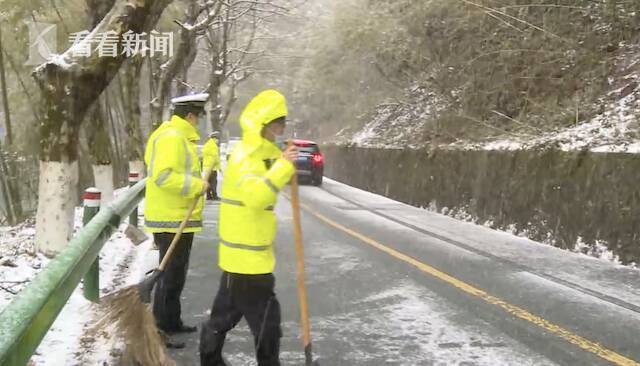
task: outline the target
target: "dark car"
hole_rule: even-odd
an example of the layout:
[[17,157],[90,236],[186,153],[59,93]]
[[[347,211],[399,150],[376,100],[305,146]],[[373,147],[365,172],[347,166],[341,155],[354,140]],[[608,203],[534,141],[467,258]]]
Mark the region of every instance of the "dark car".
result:
[[301,140],[295,139],[294,144],[298,147],[299,155],[296,165],[297,173],[299,181],[304,182],[308,182],[316,186],[320,186],[323,180],[324,156],[322,155],[318,146],[315,142],[307,140]]

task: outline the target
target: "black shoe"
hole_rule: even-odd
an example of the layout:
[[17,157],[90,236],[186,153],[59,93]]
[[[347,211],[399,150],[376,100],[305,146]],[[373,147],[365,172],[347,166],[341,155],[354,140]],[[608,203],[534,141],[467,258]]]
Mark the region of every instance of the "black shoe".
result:
[[168,340],[169,339],[165,340],[165,344],[166,348],[171,349],[182,349],[186,346],[184,342],[183,342]]
[[196,332],[198,328],[196,326],[192,326],[182,325],[180,327],[173,329],[168,330],[164,330],[165,333],[170,334],[188,333],[192,333]]

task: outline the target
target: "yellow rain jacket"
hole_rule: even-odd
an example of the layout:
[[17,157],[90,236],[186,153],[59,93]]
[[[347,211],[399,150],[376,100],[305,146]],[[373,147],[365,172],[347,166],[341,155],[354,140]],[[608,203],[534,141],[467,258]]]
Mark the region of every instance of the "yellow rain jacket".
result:
[[218,150],[217,140],[211,137],[204,145],[201,152],[203,161],[203,173],[210,171],[215,171],[219,170],[220,166],[219,149]]
[[291,178],[295,171],[294,165],[281,157],[281,150],[274,144],[261,136],[262,127],[275,119],[288,115],[284,96],[274,90],[267,90],[257,95],[245,108],[240,117],[240,123],[243,133],[242,140],[233,150],[226,167],[221,190],[221,202],[219,214],[219,266],[224,271],[241,274],[263,274],[272,273],[275,266],[272,244],[276,233],[276,219],[274,211],[278,192]]
[[[165,122],[149,136],[145,151],[145,163],[147,167],[147,176],[145,196],[145,228],[150,232],[176,232],[193,201],[203,190],[204,184],[200,176],[201,172],[195,143],[200,139],[198,131],[187,121],[175,115],[170,120]],[[188,233],[201,231],[202,225],[201,214],[204,201],[201,197],[199,203],[191,216],[184,231]]]

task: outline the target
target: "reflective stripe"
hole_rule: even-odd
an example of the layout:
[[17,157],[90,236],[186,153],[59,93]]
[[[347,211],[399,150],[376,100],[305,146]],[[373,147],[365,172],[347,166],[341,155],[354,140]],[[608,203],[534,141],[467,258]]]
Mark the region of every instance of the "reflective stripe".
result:
[[[223,198],[222,198],[219,200],[223,203],[236,206],[245,207],[245,204],[241,201]],[[269,206],[264,209],[268,211],[272,211],[274,210],[274,206]]]
[[[145,220],[145,226],[151,228],[178,228],[182,221],[151,221]],[[197,228],[202,227],[202,220],[193,220],[187,222],[185,228]]]
[[259,175],[255,174],[246,174],[241,177],[240,178],[236,184],[236,187],[240,187],[240,186],[245,179],[249,178],[260,177]]
[[168,129],[167,131],[163,131],[159,133],[153,141],[152,144],[152,149],[151,156],[148,168],[147,176],[152,176],[153,168],[155,157],[155,149],[156,143],[160,137],[161,137],[168,132],[170,131]]
[[240,201],[236,200],[227,199],[225,198],[221,198],[221,202],[224,203],[237,206],[244,206],[244,203]]
[[221,244],[227,247],[235,249],[239,249],[255,251],[262,251],[270,249],[270,245],[248,245],[244,244],[232,243],[222,240],[220,240],[220,244]]
[[185,179],[182,191],[182,195],[187,196],[189,192],[191,181],[192,176],[191,169],[191,157],[189,152],[187,149],[187,144],[185,140],[183,140],[183,146],[186,158],[185,163]]
[[155,182],[156,185],[159,186],[169,177],[171,173],[171,169],[167,169],[159,175]]
[[278,189],[268,178],[264,177],[262,177],[262,179],[267,186],[271,189],[273,193],[278,194],[279,190]]

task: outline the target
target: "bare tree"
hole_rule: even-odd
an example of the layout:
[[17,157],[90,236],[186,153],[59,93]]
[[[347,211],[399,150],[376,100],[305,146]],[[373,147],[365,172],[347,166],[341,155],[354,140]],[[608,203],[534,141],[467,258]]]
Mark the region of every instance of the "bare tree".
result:
[[170,93],[172,84],[178,75],[184,76],[186,71],[191,65],[195,59],[197,51],[197,37],[213,23],[217,18],[224,1],[214,0],[200,4],[197,0],[188,0],[188,4],[183,22],[175,21],[180,27],[178,38],[178,43],[174,50],[174,54],[167,62],[160,66],[159,71],[156,75],[157,81],[155,88],[154,98],[151,102],[151,117],[154,123],[158,123],[162,120],[166,99]]
[[[77,54],[71,49],[38,67],[34,72],[34,76],[40,89],[43,100],[42,122],[40,126],[40,157],[41,161],[38,210],[36,220],[36,243],[39,251],[52,255],[62,249],[72,235],[73,211],[77,195],[75,191],[77,178],[78,144],[79,129],[87,112],[110,82],[117,72],[125,58],[123,54],[113,57],[100,57],[95,51],[88,57],[83,57]],[[142,33],[154,27],[165,8],[172,0],[153,0],[132,2],[127,0],[115,0],[111,9],[104,18],[80,44],[99,42],[101,34],[112,31],[120,40],[127,31]]]
[[[257,36],[258,27],[263,20],[260,13],[266,10],[259,7],[260,1],[244,1],[230,0],[225,5],[224,9],[220,15],[219,25],[215,27],[210,27],[206,35],[210,74],[207,91],[210,95],[209,112],[209,122],[212,130],[220,130],[226,122],[230,110],[237,99],[236,94],[237,86],[254,74],[256,70],[251,66],[265,52],[253,50]],[[223,87],[228,91],[223,96]],[[263,5],[269,5],[266,1]]]

